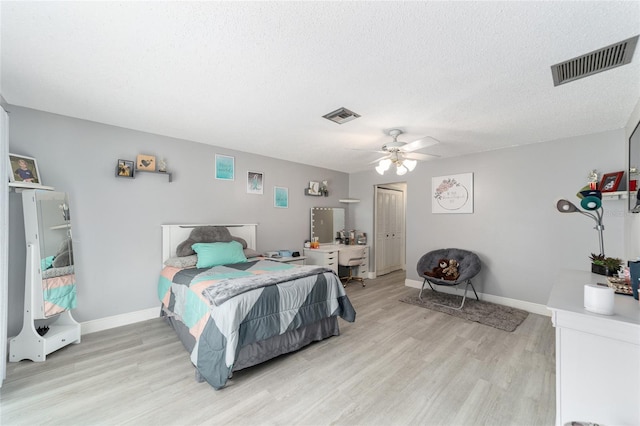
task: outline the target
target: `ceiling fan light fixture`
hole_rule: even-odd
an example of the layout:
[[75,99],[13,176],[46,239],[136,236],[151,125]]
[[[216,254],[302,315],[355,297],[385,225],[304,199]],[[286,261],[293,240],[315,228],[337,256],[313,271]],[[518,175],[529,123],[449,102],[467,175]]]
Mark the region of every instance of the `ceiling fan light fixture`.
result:
[[380,174],[380,175],[384,175],[384,173],[386,170],[386,169],[379,165],[375,167],[376,172]]
[[401,164],[397,166],[397,168],[396,172],[398,176],[401,176],[407,173],[408,171],[408,169],[402,164]]
[[417,164],[417,162],[416,160],[406,159],[408,160],[404,160],[403,164],[410,172],[414,170]]
[[379,165],[384,171],[388,170],[392,163],[392,160],[388,158],[380,160]]

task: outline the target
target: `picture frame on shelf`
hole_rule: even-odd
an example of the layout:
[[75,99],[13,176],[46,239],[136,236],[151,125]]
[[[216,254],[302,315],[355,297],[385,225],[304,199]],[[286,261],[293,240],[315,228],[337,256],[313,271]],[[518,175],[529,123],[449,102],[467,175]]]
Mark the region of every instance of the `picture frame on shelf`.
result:
[[16,154],[8,153],[9,169],[9,182],[21,182],[39,185],[42,184],[37,162],[35,158]]
[[288,208],[289,205],[288,188],[284,187],[280,187],[274,186],[274,207],[279,208]]
[[308,195],[313,195],[318,196],[323,194],[320,191],[320,184],[319,182],[311,181],[310,180],[309,185]]
[[263,195],[264,176],[263,172],[247,171],[247,193],[252,194]]
[[233,181],[235,173],[235,158],[232,156],[223,155],[219,154],[215,154],[215,178],[220,180],[224,180]]
[[133,160],[127,160],[119,159],[117,164],[116,171],[116,176],[126,178],[134,178],[135,172],[135,165]]
[[156,171],[156,157],[151,155],[145,155],[141,154],[137,156],[136,163],[136,169],[146,171]]
[[604,174],[601,181],[598,189],[602,192],[617,192],[624,174],[624,170],[616,172]]

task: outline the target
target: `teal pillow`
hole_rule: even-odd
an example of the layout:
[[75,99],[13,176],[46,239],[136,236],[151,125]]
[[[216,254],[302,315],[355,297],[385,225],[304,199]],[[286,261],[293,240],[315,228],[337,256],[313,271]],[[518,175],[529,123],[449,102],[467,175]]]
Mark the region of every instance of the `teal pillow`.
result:
[[232,241],[230,242],[198,243],[192,245],[192,249],[197,253],[197,260],[196,268],[208,268],[220,265],[246,262],[247,260],[243,252],[242,244],[236,241]]
[[52,267],[54,259],[54,256],[48,256],[48,257],[41,259],[41,271],[47,270],[48,269]]

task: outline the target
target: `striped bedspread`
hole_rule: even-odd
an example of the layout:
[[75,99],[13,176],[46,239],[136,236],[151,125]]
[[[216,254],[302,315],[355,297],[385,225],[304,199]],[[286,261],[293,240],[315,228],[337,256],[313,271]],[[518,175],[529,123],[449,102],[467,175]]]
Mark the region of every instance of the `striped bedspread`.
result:
[[[324,318],[338,316],[353,323],[356,314],[335,272],[319,269],[310,274],[295,272],[300,266],[264,260],[221,266],[208,269],[164,267],[158,285],[158,296],[165,310],[169,311],[187,326],[195,341],[191,354],[191,360],[205,380],[217,389],[222,388],[231,374],[236,357],[241,347],[314,323]],[[217,293],[210,288],[222,283],[227,288],[234,279],[253,287],[217,304],[210,300],[209,295]],[[273,284],[256,286],[256,280],[247,277],[269,274],[279,275]],[[294,279],[285,281],[280,278],[291,269]]]

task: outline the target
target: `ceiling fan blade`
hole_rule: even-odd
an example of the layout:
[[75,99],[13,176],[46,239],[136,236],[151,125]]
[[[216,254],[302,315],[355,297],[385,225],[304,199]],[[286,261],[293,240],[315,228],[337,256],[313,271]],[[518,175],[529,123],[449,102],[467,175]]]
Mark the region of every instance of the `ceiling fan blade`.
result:
[[417,150],[434,145],[441,142],[436,139],[428,136],[422,138],[406,144],[399,149],[404,152],[409,152]]
[[424,161],[429,160],[435,157],[441,157],[438,155],[431,154],[413,153],[406,153],[402,155],[407,159],[412,159],[420,161]]
[[379,158],[375,160],[368,163],[369,164],[373,164],[377,163],[382,160],[384,159],[391,158],[391,155],[386,155],[384,156]]

